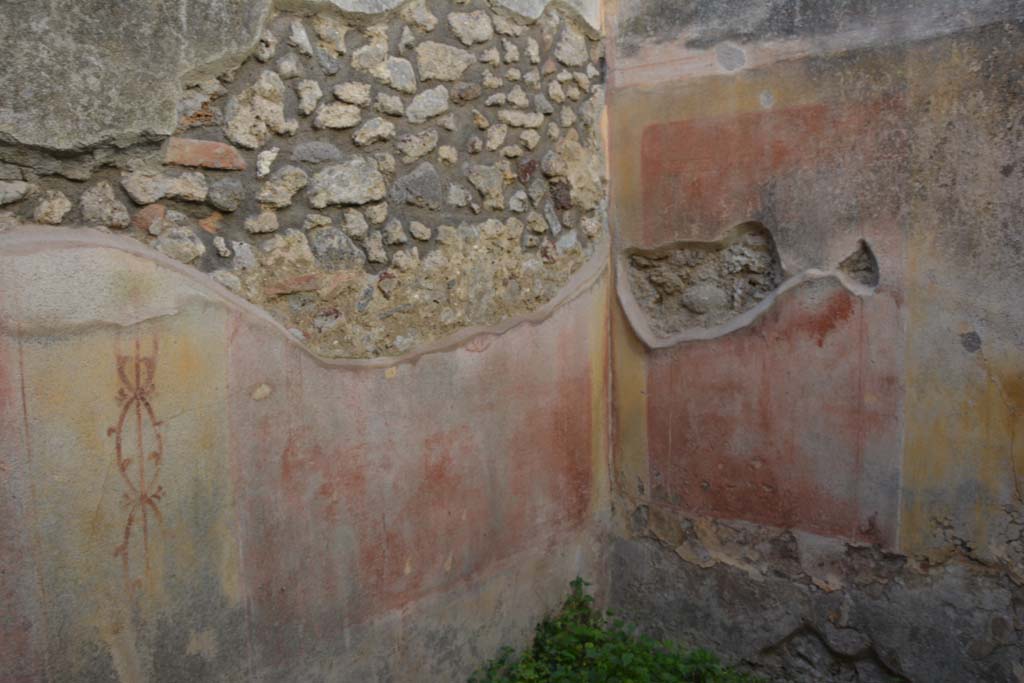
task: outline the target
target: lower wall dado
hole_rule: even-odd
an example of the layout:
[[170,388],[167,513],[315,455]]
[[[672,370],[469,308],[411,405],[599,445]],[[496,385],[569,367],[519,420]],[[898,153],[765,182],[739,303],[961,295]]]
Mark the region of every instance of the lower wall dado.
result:
[[656,506],[640,505],[621,511],[630,518],[610,548],[610,603],[620,616],[640,624],[651,635],[709,649],[770,679],[793,683],[926,681],[937,683],[1019,680],[1024,671],[1019,655],[1024,643],[1020,633],[1024,616],[1024,588],[1001,567],[982,564],[962,556],[934,565],[871,545],[773,527],[690,516]]

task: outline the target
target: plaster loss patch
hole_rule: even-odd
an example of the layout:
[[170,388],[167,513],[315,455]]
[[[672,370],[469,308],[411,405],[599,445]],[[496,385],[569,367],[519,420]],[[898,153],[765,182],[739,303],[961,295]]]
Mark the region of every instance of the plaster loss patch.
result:
[[861,240],[856,251],[842,261],[839,265],[839,270],[856,283],[865,287],[873,288],[878,286],[880,279],[880,274],[877,260],[867,241]]
[[485,1],[414,0],[375,24],[348,20],[333,12],[308,15],[281,13],[269,17],[253,52],[237,69],[189,85],[178,105],[178,127],[171,139],[130,148],[89,174],[4,165],[0,205],[24,222],[100,227],[128,235],[202,271],[268,312],[321,356],[365,358],[401,354],[465,327],[490,325],[532,311],[553,298],[593,252],[604,231],[605,187],[597,127],[603,105],[602,45],[576,15],[550,7],[536,19],[515,16]]
[[645,315],[653,331],[660,336],[670,336],[689,329],[717,327],[757,305],[783,283],[784,273],[774,241],[769,231],[758,223],[745,223],[736,227],[722,240],[715,242],[682,242],[651,250],[633,250],[626,258],[628,282],[634,299]]

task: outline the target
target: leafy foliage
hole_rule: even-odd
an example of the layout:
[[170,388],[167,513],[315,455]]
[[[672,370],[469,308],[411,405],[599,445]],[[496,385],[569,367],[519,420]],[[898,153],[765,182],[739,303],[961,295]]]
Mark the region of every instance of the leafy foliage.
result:
[[755,683],[753,679],[722,666],[713,654],[705,650],[686,652],[677,644],[666,641],[657,641],[641,635],[610,613],[602,614],[594,609],[592,596],[587,593],[585,580],[578,578],[571,582],[571,592],[557,615],[547,618],[539,624],[531,647],[518,657],[511,648],[503,648],[497,657],[470,678],[470,683]]

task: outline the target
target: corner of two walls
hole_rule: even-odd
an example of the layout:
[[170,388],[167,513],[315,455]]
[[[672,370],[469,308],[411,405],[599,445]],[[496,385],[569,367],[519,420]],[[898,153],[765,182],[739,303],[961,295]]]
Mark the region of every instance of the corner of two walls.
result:
[[[689,5],[623,0],[607,4],[608,104],[598,117],[546,113],[576,127],[579,145],[551,149],[545,193],[533,198],[517,167],[529,156],[528,115],[505,114],[509,154],[484,138],[497,117],[484,105],[480,146],[438,121],[434,145],[384,100],[361,106],[358,126],[344,123],[360,93],[320,87],[322,99],[301,115],[303,77],[262,89],[252,59],[217,87],[208,79],[269,48],[270,4],[225,7],[205,30],[239,38],[227,45],[187,26],[194,12],[150,19],[186,25],[136,56],[123,78],[96,81],[121,93],[106,113],[69,77],[84,55],[55,60],[51,91],[72,83],[39,127],[23,112],[4,111],[3,196],[8,212],[0,272],[0,430],[5,444],[0,478],[2,588],[17,618],[0,623],[4,667],[26,680],[366,677],[375,680],[453,680],[506,644],[520,643],[576,573],[596,577],[612,606],[656,634],[706,646],[763,673],[794,680],[1007,680],[1020,675],[1021,408],[1015,217],[1021,214],[1019,117],[1020,21],[1008,3],[984,3],[966,24],[933,3],[878,18],[815,9],[795,24],[784,3]],[[542,297],[493,307],[486,281],[457,293],[465,314],[410,342],[420,310],[392,305],[432,253],[444,253],[442,232],[456,243],[464,272],[519,275],[532,250]],[[398,145],[411,151],[392,177],[387,157],[355,149],[384,177],[387,198],[306,206],[323,158],[293,173],[292,120],[313,143]],[[242,118],[271,143],[237,151],[246,168],[165,169],[170,135],[214,142],[241,102]],[[325,294],[355,306],[372,283],[376,315],[398,320],[383,339],[345,340],[335,361],[308,352],[337,315],[307,315]],[[301,55],[302,36],[280,21],[277,45],[314,69],[385,40],[354,4],[288,5],[308,22],[319,11],[364,36],[343,55]],[[480,152],[500,171],[467,175],[467,203],[439,198],[429,169],[398,183],[427,159],[444,181]],[[374,63],[355,79],[408,106],[403,64]],[[612,179],[607,238],[603,200],[573,215],[601,175]],[[598,4],[563,3],[554,9],[593,28],[601,19]],[[496,184],[509,208],[520,188],[531,206],[521,218],[498,220]],[[534,32],[546,3],[501,1]],[[241,212],[213,184],[242,173]],[[428,19],[413,4],[383,3],[409,26]],[[24,222],[108,225],[110,234]],[[465,45],[441,25],[450,47],[484,53],[492,44]],[[31,67],[30,50],[13,59],[6,80]],[[481,238],[497,250],[478,263],[467,256]],[[239,261],[232,242],[254,244],[252,267]],[[315,54],[334,35],[307,25]],[[146,92],[131,89],[148,73],[167,73]],[[387,53],[414,64],[397,52],[405,35],[386,36]],[[383,262],[369,259],[374,232],[378,230]],[[182,237],[151,251],[165,228]],[[288,269],[272,282],[247,270]],[[338,104],[306,131],[325,103]],[[420,45],[431,31],[409,28]]]
[[[158,3],[120,29],[121,7],[109,4],[83,15],[78,4],[48,20],[70,36],[41,68],[29,59],[39,5],[9,15],[7,84],[32,81],[50,93],[47,115],[32,123],[33,96],[10,102],[2,113],[0,255],[0,594],[6,596],[0,626],[0,676],[21,680],[305,680],[459,681],[505,645],[525,645],[536,622],[557,606],[578,574],[603,585],[609,503],[608,248],[600,122],[603,88],[593,3],[417,1],[339,3],[182,5],[179,14]],[[384,335],[339,336],[361,320]],[[108,38],[120,46],[112,63],[95,57]],[[84,67],[95,91],[70,75]],[[147,44],[139,27],[162,28]]]

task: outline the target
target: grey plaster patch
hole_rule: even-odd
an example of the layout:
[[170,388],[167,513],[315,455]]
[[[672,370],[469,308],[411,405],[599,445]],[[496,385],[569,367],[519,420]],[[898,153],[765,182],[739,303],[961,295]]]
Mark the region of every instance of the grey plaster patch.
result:
[[0,88],[6,95],[0,102],[0,141],[51,150],[77,151],[101,144],[125,145],[171,134],[176,126],[176,104],[183,91],[181,83],[217,73],[242,61],[255,45],[270,7],[270,0],[155,0],[55,0],[51,2],[8,2],[0,14],[0,42],[4,67],[0,72]]
[[960,335],[960,340],[964,349],[970,353],[975,353],[982,348],[982,341],[980,336],[976,331],[971,331]]
[[746,56],[743,50],[739,47],[730,43],[725,43],[715,47],[715,52],[718,63],[727,71],[734,71],[743,67],[746,63]]

